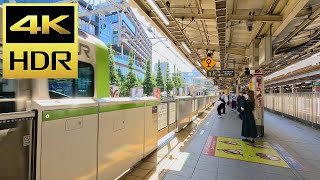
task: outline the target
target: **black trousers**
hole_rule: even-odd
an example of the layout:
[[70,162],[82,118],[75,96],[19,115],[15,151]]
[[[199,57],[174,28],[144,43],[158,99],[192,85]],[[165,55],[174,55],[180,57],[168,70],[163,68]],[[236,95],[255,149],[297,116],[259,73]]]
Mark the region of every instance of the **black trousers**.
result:
[[226,103],[222,103],[223,105],[222,109],[222,113],[225,114],[226,109],[225,105],[226,107]]
[[232,109],[236,109],[236,101],[232,101]]
[[224,105],[224,103],[222,103],[218,106],[217,111],[219,116],[220,115],[221,117],[221,110],[223,109]]

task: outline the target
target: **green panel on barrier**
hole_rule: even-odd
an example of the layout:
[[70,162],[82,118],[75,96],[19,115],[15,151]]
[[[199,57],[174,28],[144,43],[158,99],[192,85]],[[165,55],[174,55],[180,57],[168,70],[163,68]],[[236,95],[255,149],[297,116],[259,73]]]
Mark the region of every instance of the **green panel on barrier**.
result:
[[98,112],[98,107],[86,107],[82,108],[70,109],[59,110],[43,111],[42,116],[42,121],[48,121],[62,119],[68,118],[81,116],[93,114],[97,114]]
[[144,102],[140,102],[142,103],[134,103],[122,104],[110,105],[100,106],[99,108],[99,112],[108,112],[120,110],[130,109],[135,108],[144,107]]
[[146,102],[146,106],[154,106],[159,105],[159,102]]

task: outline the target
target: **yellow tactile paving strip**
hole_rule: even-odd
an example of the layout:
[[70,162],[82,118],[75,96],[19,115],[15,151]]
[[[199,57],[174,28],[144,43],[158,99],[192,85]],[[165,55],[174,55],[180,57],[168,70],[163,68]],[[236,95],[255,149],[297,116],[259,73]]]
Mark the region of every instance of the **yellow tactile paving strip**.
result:
[[[214,151],[206,151],[206,148],[204,148],[204,154],[220,157],[252,162],[256,163],[265,164],[269,165],[282,167],[287,168],[291,168],[284,160],[278,152],[267,142],[259,141],[252,143],[245,142],[240,139],[224,137],[218,137],[210,138],[213,136],[209,136],[208,140],[212,139],[210,145],[214,141],[216,142]],[[208,142],[206,145],[207,146]]]

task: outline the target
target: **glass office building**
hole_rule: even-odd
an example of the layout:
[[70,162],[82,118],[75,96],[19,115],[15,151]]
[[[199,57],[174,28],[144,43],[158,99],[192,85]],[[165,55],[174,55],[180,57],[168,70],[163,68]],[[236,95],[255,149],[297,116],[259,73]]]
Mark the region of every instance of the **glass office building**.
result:
[[115,59],[117,67],[120,69],[122,74],[125,75],[128,71],[128,65],[129,53],[131,49],[134,54],[134,67],[138,78],[143,79],[144,77],[147,59],[152,59],[152,44],[146,33],[143,28],[140,22],[133,13],[129,7],[125,12],[118,11],[110,12],[110,14],[100,18],[99,24],[100,24],[99,38],[107,44],[112,44],[113,49],[116,51]]

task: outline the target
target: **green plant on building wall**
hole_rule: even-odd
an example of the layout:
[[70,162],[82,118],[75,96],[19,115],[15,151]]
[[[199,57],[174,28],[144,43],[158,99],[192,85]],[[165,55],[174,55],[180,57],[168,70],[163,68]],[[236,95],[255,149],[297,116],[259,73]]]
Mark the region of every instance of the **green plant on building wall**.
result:
[[120,84],[120,77],[119,77],[117,72],[116,67],[114,56],[115,51],[113,50],[111,45],[107,45],[109,46],[108,50],[109,52],[110,68],[110,85],[114,85],[119,86]]
[[157,82],[157,86],[162,90],[160,91],[164,91],[164,82],[161,69],[160,64],[160,59],[158,62],[157,74],[157,78],[156,80]]
[[151,60],[149,59],[147,60],[146,71],[145,78],[143,82],[143,86],[144,92],[147,96],[150,96],[153,91],[154,85],[152,81],[151,63]]
[[134,63],[134,57],[132,49],[129,54],[129,58],[128,62],[129,70],[126,76],[124,83],[121,84],[120,90],[120,94],[122,97],[126,97],[130,96],[130,89],[134,87],[139,86],[139,83],[137,79],[136,74],[135,74],[133,65]]

